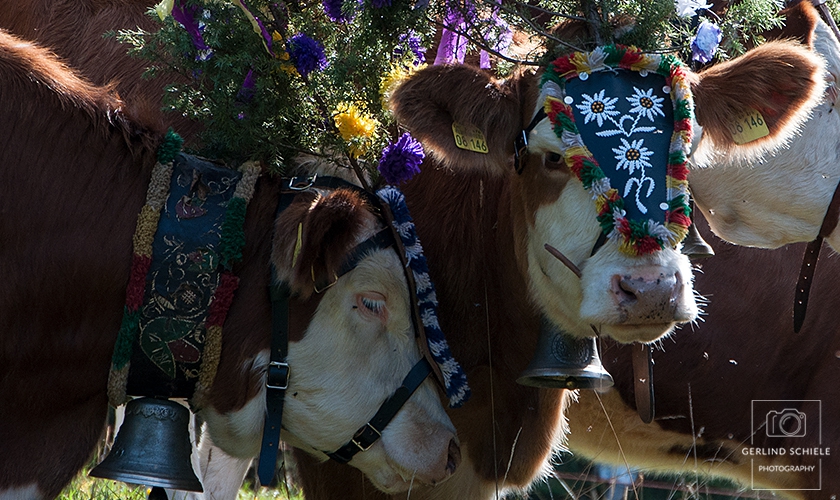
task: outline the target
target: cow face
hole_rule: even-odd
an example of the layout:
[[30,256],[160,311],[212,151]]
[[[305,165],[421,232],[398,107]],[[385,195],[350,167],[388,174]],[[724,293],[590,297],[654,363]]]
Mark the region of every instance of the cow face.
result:
[[[694,159],[700,168],[693,168],[689,175],[691,191],[700,209],[715,233],[722,238],[736,244],[769,248],[776,248],[793,242],[810,241],[816,237],[838,181],[838,141],[836,135],[840,128],[840,115],[834,109],[838,99],[835,85],[840,71],[840,46],[829,28],[821,19],[811,3],[803,2],[785,12],[787,21],[779,37],[799,39],[811,45],[814,51],[825,58],[827,65],[824,77],[830,84],[825,93],[814,96],[819,102],[797,136],[791,139],[786,145],[756,159],[746,159],[705,148]],[[836,249],[840,242],[828,240]]]
[[[290,377],[283,415],[283,439],[295,446],[319,456],[337,450],[371,419],[385,399],[392,395],[422,355],[415,338],[407,280],[394,247],[369,250],[348,273],[338,273],[347,256],[357,246],[385,227],[359,193],[345,188],[332,191],[312,188],[298,195],[276,220],[272,258],[279,280],[288,283],[296,300],[289,305],[292,315],[296,306],[315,309],[303,332],[292,332],[288,358]],[[349,464],[361,470],[384,492],[398,492],[407,489],[413,480],[420,484],[437,484],[450,476],[461,459],[454,426],[446,415],[431,379],[427,379],[403,406],[370,449],[356,454]],[[242,457],[258,454],[265,403],[263,391],[237,415],[217,415],[210,411],[207,418],[213,442],[225,451]],[[254,363],[257,369],[265,369],[269,357],[263,352]],[[220,418],[228,422],[224,433],[214,432]]]
[[[499,213],[500,224],[510,223],[517,262],[511,264],[527,283],[532,301],[546,317],[569,332],[579,336],[592,336],[592,324],[602,333],[626,342],[653,340],[670,331],[676,323],[693,320],[697,313],[691,285],[691,272],[688,260],[670,246],[660,251],[643,255],[630,255],[620,250],[617,242],[609,240],[590,258],[602,230],[593,198],[564,160],[565,147],[554,134],[549,120],[537,121],[535,132],[544,129],[550,134],[531,133],[532,138],[546,136],[545,140],[532,140],[520,158],[519,174],[513,165],[514,141],[545,102],[537,103],[540,92],[536,74],[526,73],[505,81],[497,81],[484,72],[464,66],[429,67],[417,73],[394,93],[392,104],[398,118],[424,145],[432,157],[447,168],[470,174],[504,177],[510,198],[509,213]],[[487,154],[457,148],[452,133],[452,123],[471,125],[480,131],[487,144]],[[551,252],[548,247],[558,251],[580,270],[580,277]]]

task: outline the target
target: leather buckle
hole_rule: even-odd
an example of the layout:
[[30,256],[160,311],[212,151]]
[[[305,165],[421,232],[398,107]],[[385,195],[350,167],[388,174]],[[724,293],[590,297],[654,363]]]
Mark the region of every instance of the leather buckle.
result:
[[[363,452],[367,451],[381,436],[381,433],[369,423],[368,423],[363,427],[355,434],[351,440],[351,442],[359,448]],[[371,438],[369,443],[366,447],[360,442],[366,435]],[[375,437],[367,430],[369,429],[375,436]]]
[[266,380],[266,387],[270,389],[285,390],[288,388],[290,373],[289,364],[285,362],[272,361],[269,363]]

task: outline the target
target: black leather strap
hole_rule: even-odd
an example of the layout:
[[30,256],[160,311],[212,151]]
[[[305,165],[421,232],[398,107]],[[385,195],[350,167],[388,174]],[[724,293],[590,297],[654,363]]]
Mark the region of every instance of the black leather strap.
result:
[[272,307],[272,328],[270,362],[266,377],[266,415],[260,454],[258,462],[258,474],[261,485],[268,486],[274,478],[279,444],[285,393],[288,386],[290,372],[287,360],[289,332],[289,307],[290,291],[284,282],[270,287],[270,291]]
[[343,275],[355,268],[362,259],[375,249],[384,249],[396,244],[394,238],[392,228],[386,227],[358,245],[349,253],[338,272],[329,279],[325,277],[319,280],[315,285],[315,289],[316,293],[320,293],[328,288]]
[[370,421],[358,430],[353,436],[350,441],[334,452],[326,454],[332,459],[343,464],[349,462],[356,453],[367,450],[381,437],[381,433],[396,414],[431,372],[432,369],[427,359],[423,357],[414,366],[404,379],[401,386],[387,399],[383,403]]
[[631,345],[632,353],[632,361],[634,381],[634,394],[637,412],[644,423],[649,423],[653,420],[655,413],[655,403],[653,381],[653,367],[652,354],[653,346],[646,344],[634,344]]
[[520,158],[526,154],[528,145],[528,134],[535,128],[538,123],[547,117],[547,115],[543,107],[541,107],[528,126],[520,132],[520,134],[515,138],[514,145],[514,160],[515,170],[517,174],[521,174],[524,168],[524,165]]
[[807,311],[810,289],[824,238],[830,235],[837,226],[840,213],[840,184],[838,183],[817,237],[807,245],[804,255],[796,288],[793,310],[794,332],[798,333],[803,325]]

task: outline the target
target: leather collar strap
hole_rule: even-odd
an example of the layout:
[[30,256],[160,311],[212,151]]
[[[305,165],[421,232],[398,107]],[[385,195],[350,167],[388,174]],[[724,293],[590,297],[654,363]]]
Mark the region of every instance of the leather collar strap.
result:
[[288,352],[289,326],[289,307],[290,291],[286,283],[270,286],[270,292],[272,307],[272,327],[270,361],[266,378],[266,415],[262,441],[257,470],[260,484],[267,487],[275,476],[285,394],[288,384],[290,373],[289,366],[286,360]]
[[340,463],[345,464],[349,462],[355,454],[361,451],[366,451],[381,437],[381,433],[406,402],[432,371],[429,361],[424,356],[414,366],[402,382],[402,384],[389,398],[384,401],[374,416],[354,434],[350,441],[334,452],[326,454],[332,459]]
[[528,134],[535,128],[538,123],[547,117],[545,110],[541,107],[528,126],[522,130],[519,136],[517,136],[514,142],[514,164],[516,173],[520,175],[525,167],[520,158],[527,152],[528,144]]
[[803,260],[795,292],[795,297],[793,309],[794,332],[799,333],[804,322],[806,314],[810,290],[818,259],[824,238],[831,234],[837,226],[840,213],[840,185],[838,183],[817,237],[813,241],[809,242],[803,256]]
[[630,346],[632,350],[632,360],[634,383],[634,396],[638,414],[644,423],[649,423],[653,420],[655,412],[655,403],[653,387],[653,370],[652,353],[653,347],[647,344],[635,343]]

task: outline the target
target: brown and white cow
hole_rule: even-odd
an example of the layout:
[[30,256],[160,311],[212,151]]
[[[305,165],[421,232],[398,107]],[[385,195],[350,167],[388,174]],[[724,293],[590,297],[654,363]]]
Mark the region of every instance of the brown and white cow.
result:
[[[809,45],[826,60],[826,78],[830,83],[823,100],[814,110],[797,135],[785,144],[756,160],[747,161],[711,151],[705,151],[695,155],[694,160],[701,168],[692,169],[689,175],[691,191],[700,209],[717,235],[736,244],[768,248],[775,248],[794,242],[811,241],[817,236],[836,187],[840,181],[840,151],[838,137],[840,133],[840,115],[835,108],[838,102],[837,81],[840,76],[840,44],[832,31],[809,2],[802,2],[782,12],[786,17],[786,27],[770,35],[779,38],[791,38]],[[825,239],[836,249],[840,248],[840,232],[835,231]]]
[[[558,158],[564,150],[548,126],[536,125],[521,175],[513,171],[513,139],[526,127],[543,103],[538,101],[537,75],[527,73],[507,80],[497,80],[485,72],[460,65],[431,67],[419,72],[395,92],[392,103],[397,119],[421,141],[434,160],[403,188],[431,263],[431,273],[438,284],[442,325],[458,331],[450,343],[454,354],[464,363],[473,391],[473,400],[452,416],[461,437],[464,463],[448,482],[434,489],[416,488],[411,498],[492,498],[497,494],[527,487],[545,470],[553,448],[563,440],[562,392],[518,387],[514,381],[529,361],[542,315],[576,336],[589,335],[591,323],[599,326],[601,333],[623,342],[656,339],[664,329],[636,320],[623,323],[613,315],[617,291],[610,286],[615,275],[647,276],[651,268],[670,276],[688,271],[680,255],[668,248],[649,257],[624,258],[610,241],[591,258],[590,253],[600,232],[588,193]],[[726,147],[726,107],[757,106],[763,95],[789,95],[807,110],[815,101],[821,89],[820,61],[805,49],[793,44],[772,44],[716,70],[697,75],[692,84],[697,97],[698,119],[719,147]],[[307,498],[379,498],[360,487],[351,494],[346,484],[359,484],[358,474],[302,458],[300,470]],[[471,124],[481,129],[490,149],[484,156],[457,148],[452,135],[452,122]],[[790,67],[803,70],[790,80],[803,87],[779,92],[772,75]],[[543,249],[546,243],[558,248],[582,270],[581,279]],[[793,124],[804,109],[776,108],[778,123]]]
[[[0,298],[0,486],[0,498],[54,498],[90,458],[104,430],[108,405],[106,390],[111,356],[120,326],[132,258],[132,236],[147,189],[161,133],[106,88],[91,85],[76,76],[46,50],[0,31],[0,209],[4,221],[0,227],[0,269],[4,282]],[[272,263],[294,293],[290,308],[290,379],[283,420],[284,438],[321,458],[348,442],[396,388],[422,354],[415,340],[406,278],[399,256],[390,248],[368,250],[355,267],[322,293],[313,293],[312,275],[332,276],[355,246],[385,227],[364,196],[351,189],[306,189],[277,218],[275,214],[284,181],[266,174],[259,180],[247,213],[243,257],[234,270],[241,281],[225,324],[218,370],[204,406],[199,409],[214,442],[233,456],[248,457],[258,454],[265,413],[266,374],[272,317],[269,289]],[[455,429],[442,408],[435,386],[427,379],[383,431],[381,440],[350,461],[379,487],[391,492],[404,490],[412,483],[436,483],[448,478],[460,459]]]
[[[458,336],[449,338],[452,349],[467,371],[474,398],[460,410],[450,413],[462,440],[464,463],[449,481],[433,489],[414,487],[414,498],[490,498],[498,491],[525,488],[546,469],[550,455],[563,439],[562,391],[525,388],[514,382],[533,354],[542,314],[575,335],[591,335],[590,323],[621,341],[650,341],[669,331],[678,322],[693,320],[697,308],[692,298],[689,263],[671,247],[643,258],[624,257],[610,242],[591,259],[587,258],[600,232],[589,195],[554,156],[562,151],[557,140],[536,141],[525,160],[523,175],[514,174],[512,163],[513,141],[538,108],[536,77],[531,74],[504,81],[495,80],[486,73],[463,66],[429,68],[404,87],[396,110],[403,123],[422,139],[440,164],[429,163],[420,175],[404,188],[428,257],[441,304],[440,324]],[[792,64],[803,72],[793,93],[804,97],[806,111],[819,85],[819,60],[796,47],[782,44],[782,55],[769,48],[705,76],[701,84],[722,86],[730,80],[737,104],[755,74],[732,80],[746,66],[772,75]],[[330,463],[318,464],[307,456],[299,457],[307,498],[349,498],[376,497],[360,475]],[[635,302],[633,292],[620,284],[625,275],[643,282],[656,281],[661,273],[670,284],[657,295],[667,297],[666,314],[625,307]],[[452,118],[481,127],[492,153],[483,157],[456,149],[452,137]],[[558,248],[583,269],[583,282],[544,249],[546,242]],[[710,133],[726,123],[697,116]],[[772,85],[745,95],[762,96],[773,90]],[[717,94],[705,99],[711,114]],[[781,118],[791,116],[788,109],[779,109]]]
[[732,246],[712,235],[704,221],[697,221],[717,255],[703,261],[695,280],[696,290],[708,298],[704,320],[663,341],[654,353],[655,420],[645,425],[636,412],[630,346],[605,343],[601,359],[616,381],[613,389],[599,395],[593,391],[581,392],[578,401],[566,409],[570,424],[568,447],[578,457],[654,473],[687,473],[693,478],[729,478],[744,487],[746,498],[756,489],[771,490],[781,498],[829,499],[840,495],[840,453],[840,430],[835,423],[840,412],[840,335],[837,324],[836,276],[840,275],[840,261],[835,254],[822,261],[811,291],[811,307],[800,334],[792,333],[792,292],[798,276],[803,244],[790,245],[772,251]]

